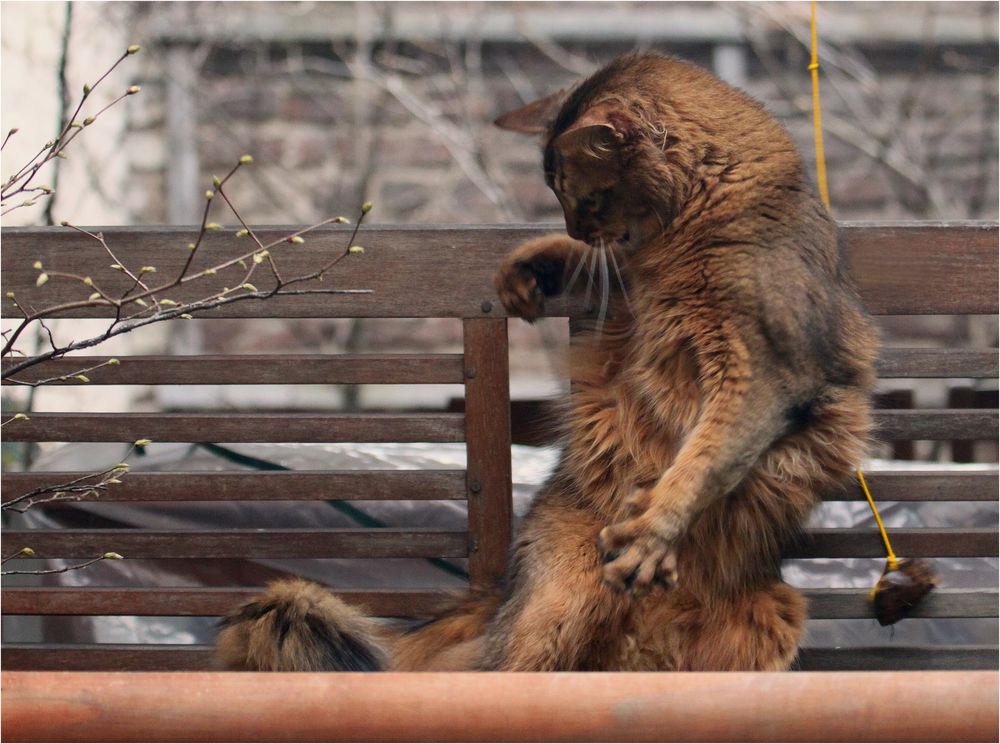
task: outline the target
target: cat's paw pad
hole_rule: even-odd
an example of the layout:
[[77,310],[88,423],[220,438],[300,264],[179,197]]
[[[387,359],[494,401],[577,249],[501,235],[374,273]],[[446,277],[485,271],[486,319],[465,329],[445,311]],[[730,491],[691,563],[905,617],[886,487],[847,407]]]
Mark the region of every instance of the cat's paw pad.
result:
[[677,559],[674,541],[650,529],[646,520],[637,518],[606,527],[601,532],[598,539],[600,548],[605,560],[602,577],[606,583],[621,591],[645,592],[656,582],[669,588],[677,583]]
[[534,272],[524,262],[512,262],[502,267],[495,279],[495,287],[501,303],[508,314],[532,322],[543,314],[545,297]]

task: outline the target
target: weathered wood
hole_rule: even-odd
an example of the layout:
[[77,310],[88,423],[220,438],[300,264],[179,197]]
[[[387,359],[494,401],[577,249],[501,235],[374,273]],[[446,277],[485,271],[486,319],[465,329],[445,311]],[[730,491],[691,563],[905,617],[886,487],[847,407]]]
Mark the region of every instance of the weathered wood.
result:
[[[263,355],[144,356],[118,357],[119,364],[92,369],[86,373],[89,384],[73,378],[44,383],[64,385],[104,385],[135,384],[164,385],[212,384],[221,385],[268,384],[444,384],[463,382],[462,356],[458,354],[398,354],[284,355]],[[73,374],[105,363],[110,357],[73,356],[42,363],[16,375],[14,381],[35,382]],[[11,365],[12,360],[4,360],[4,370]],[[4,380],[4,384],[14,384],[13,380]]]
[[924,410],[879,410],[874,412],[875,437],[885,440],[942,440],[955,439],[988,440],[996,439],[998,434],[998,418],[996,410],[962,410],[926,409]]
[[998,666],[998,647],[994,646],[952,646],[894,647],[888,646],[849,648],[805,648],[800,650],[798,665],[802,671],[851,671],[855,670],[876,671],[959,670],[996,670]]
[[[82,495],[79,501],[126,502],[196,501],[375,500],[459,500],[466,499],[468,478],[463,470],[342,470],[338,471],[245,472],[132,472],[122,478],[122,483],[93,495]],[[926,470],[882,471],[866,472],[866,482],[877,501],[995,501],[998,487],[997,467],[973,471],[945,471],[931,467]],[[25,473],[4,473],[2,477],[2,502],[6,503],[36,488],[58,486],[87,474],[80,472],[29,472]],[[861,501],[865,499],[857,481],[852,479],[839,491],[823,495],[825,501]],[[47,505],[39,504],[34,508],[58,508],[75,500]]]
[[[309,295],[233,304],[210,313],[215,317],[483,317],[485,303],[490,303],[489,317],[504,317],[491,283],[502,256],[524,240],[562,230],[559,225],[543,226],[421,227],[364,228],[365,254],[342,262],[317,288],[332,287],[373,290],[365,295]],[[952,313],[996,313],[997,233],[996,223],[937,224],[933,223],[885,224],[844,223],[840,230],[849,265],[867,306],[877,314]],[[38,308],[69,299],[85,299],[91,289],[69,280],[53,280],[36,289],[34,260],[59,271],[91,276],[100,287],[111,294],[127,289],[127,278],[107,267],[106,255],[98,243],[69,229],[57,228],[4,228],[2,265],[6,291],[15,291],[19,300]],[[102,228],[108,241],[130,265],[156,265],[158,279],[178,274],[196,230],[189,228],[123,228]],[[285,276],[305,275],[346,249],[347,229],[331,227],[312,232],[304,245],[273,251]],[[247,243],[228,232],[210,234],[194,264],[197,271],[246,252]],[[166,294],[171,300],[184,301],[200,298],[242,279],[243,271],[238,266]],[[584,315],[580,300],[550,302],[550,316]],[[260,236],[267,241],[279,239],[295,228],[261,228]],[[111,317],[107,308],[81,311],[75,317]],[[3,301],[3,317],[21,317],[9,301]],[[269,288],[269,279],[254,276],[260,290]]]
[[[972,528],[968,529],[950,528],[891,528],[891,539],[894,550],[898,556],[913,557],[990,557],[997,555],[998,531],[993,528]],[[877,529],[873,528],[815,528],[807,530],[800,545],[785,552],[785,558],[884,558],[886,554],[884,544]]]
[[[998,488],[998,472],[995,466],[983,471],[945,471],[931,467],[925,470],[881,471],[865,472],[865,479],[874,498],[880,502],[903,501],[996,501]],[[865,497],[856,479],[851,479],[842,490],[823,496],[824,500],[831,501],[841,500],[864,501]]]
[[[234,588],[148,588],[59,587],[55,588],[6,588],[2,590],[2,612],[6,615],[126,615],[149,616],[220,616],[265,591],[263,587]],[[416,617],[425,615],[441,605],[452,594],[441,589],[411,590],[376,589],[372,590],[336,590],[330,590],[342,600],[362,609],[368,614],[380,617]]]
[[[277,557],[292,558],[357,557],[458,557],[467,555],[467,533],[441,530],[349,529],[312,530],[308,529],[203,531],[185,530],[168,531],[104,529],[10,530],[4,534],[9,545],[30,546],[39,557],[86,558],[114,550],[128,558],[256,558]],[[968,529],[948,528],[892,529],[892,541],[897,554],[910,557],[988,557],[997,555],[997,530],[989,528]],[[786,552],[785,558],[878,558],[886,555],[878,530],[865,528],[815,528],[807,531],[800,544]]]
[[883,378],[970,378],[989,379],[998,377],[998,349],[933,348],[889,348],[883,349],[877,365],[878,375]]
[[44,441],[131,442],[142,439],[164,442],[213,442],[217,443],[304,442],[460,442],[464,440],[464,421],[462,415],[445,413],[415,415],[395,414],[206,413],[32,413],[27,420],[16,421],[4,427],[4,437],[9,441]]
[[[465,557],[467,553],[467,532],[445,530],[378,528],[370,529],[232,529],[223,531],[111,529],[93,530],[71,529],[41,530],[7,530],[4,541],[10,546],[29,546],[42,558],[91,558],[112,550],[128,558],[182,558],[203,559],[226,558],[390,558]],[[7,568],[15,568],[15,562],[10,562]]]
[[152,731],[160,741],[281,742],[338,741],[382,742],[515,741],[717,741],[830,742],[898,741],[921,742],[988,741],[996,738],[998,685],[996,672],[940,673],[799,673],[794,675],[745,673],[454,673],[310,674],[288,673],[89,673],[4,672],[3,731],[8,741],[148,741]]
[[468,515],[470,538],[470,580],[475,587],[485,587],[499,582],[505,572],[512,528],[511,441],[509,391],[507,324],[506,319],[465,319],[464,325],[465,374],[466,380],[465,396],[468,496]]
[[845,223],[840,226],[841,240],[851,273],[869,310],[876,314],[993,314],[997,312],[996,280],[998,264],[998,235],[996,223],[962,223],[958,224],[914,223],[904,225]]
[[[998,594],[996,589],[969,590],[961,589],[937,588],[909,613],[908,618],[996,618],[998,613]],[[809,618],[820,619],[874,618],[868,589],[804,589],[803,593],[809,601]]]
[[[461,500],[466,498],[465,470],[341,470],[335,471],[248,472],[132,472],[120,478],[121,483],[95,494],[83,494],[80,501],[123,502],[215,501],[384,500]],[[30,472],[26,473],[4,473],[2,477],[2,500],[6,503],[35,489],[63,484],[87,474],[78,472]],[[76,502],[69,501],[35,507],[54,508]]]
[[[149,616],[219,616],[262,592],[262,587],[236,588],[182,588],[57,587],[53,588],[6,588],[2,590],[2,612],[6,615],[126,615]],[[431,612],[451,595],[444,590],[361,590],[347,591],[330,589],[339,598],[376,616],[415,617]],[[908,615],[915,618],[996,618],[998,611],[997,589],[970,590],[938,588]],[[867,589],[807,589],[802,591],[809,602],[809,617],[817,619],[873,618]]]
[[[4,670],[61,671],[193,671],[210,669],[212,646],[197,645],[157,644],[78,644],[6,643],[2,646]],[[861,669],[868,671],[913,670],[997,670],[997,646],[907,646],[903,647],[801,648],[797,665],[800,671],[849,671]]]

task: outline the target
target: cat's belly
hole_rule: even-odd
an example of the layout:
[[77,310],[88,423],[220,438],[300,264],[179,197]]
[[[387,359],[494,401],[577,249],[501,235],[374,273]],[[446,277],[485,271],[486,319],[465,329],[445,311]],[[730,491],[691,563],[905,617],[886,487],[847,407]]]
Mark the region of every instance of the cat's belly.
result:
[[654,362],[645,354],[618,350],[619,358],[634,359],[631,363],[615,367],[606,356],[593,355],[575,377],[577,382],[571,398],[566,455],[568,465],[587,501],[604,512],[614,515],[634,488],[651,486],[672,463],[682,442],[695,424],[700,406],[700,396],[694,364],[681,346],[663,348]]

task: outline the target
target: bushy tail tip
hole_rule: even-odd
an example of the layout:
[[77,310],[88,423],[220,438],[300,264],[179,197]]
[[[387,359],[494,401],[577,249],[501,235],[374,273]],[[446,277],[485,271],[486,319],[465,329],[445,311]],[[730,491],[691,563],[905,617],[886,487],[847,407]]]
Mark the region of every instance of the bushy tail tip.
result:
[[378,624],[343,602],[319,585],[298,579],[273,582],[263,595],[235,609],[221,620],[214,658],[215,665],[220,668],[243,671],[381,671],[389,667],[388,655],[379,641],[380,630]]

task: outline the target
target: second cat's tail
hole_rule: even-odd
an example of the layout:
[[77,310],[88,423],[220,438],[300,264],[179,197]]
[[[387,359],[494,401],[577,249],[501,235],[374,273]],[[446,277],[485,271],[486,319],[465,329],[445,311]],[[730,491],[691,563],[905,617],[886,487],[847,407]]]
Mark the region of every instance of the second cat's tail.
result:
[[389,655],[383,629],[377,623],[343,602],[319,585],[298,579],[273,582],[264,594],[230,612],[221,622],[214,658],[217,667],[235,671],[382,671],[390,668]]

